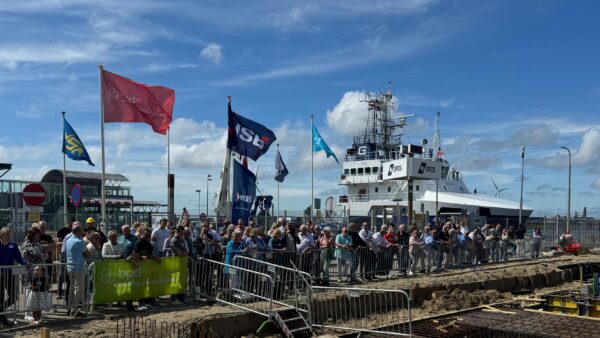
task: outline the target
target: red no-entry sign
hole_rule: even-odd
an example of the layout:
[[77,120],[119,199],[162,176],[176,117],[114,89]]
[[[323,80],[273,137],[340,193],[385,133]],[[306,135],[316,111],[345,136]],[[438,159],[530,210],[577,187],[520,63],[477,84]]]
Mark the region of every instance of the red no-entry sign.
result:
[[39,206],[45,201],[46,197],[46,192],[43,186],[39,184],[32,183],[26,186],[23,191],[23,199],[27,205],[34,206]]

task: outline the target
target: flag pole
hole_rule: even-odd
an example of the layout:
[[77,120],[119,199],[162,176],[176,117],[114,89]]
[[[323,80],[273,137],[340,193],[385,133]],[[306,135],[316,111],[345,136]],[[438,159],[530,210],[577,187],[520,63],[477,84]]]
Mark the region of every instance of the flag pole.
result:
[[310,219],[312,222],[314,210],[314,148],[313,150],[314,136],[313,134],[314,130],[314,115],[310,114],[311,120],[311,191],[310,212]]
[[[280,189],[279,191],[280,186],[280,182],[278,180],[277,183],[277,215],[279,218],[280,214]],[[279,143],[277,143],[277,151],[279,154]]]
[[101,137],[101,157],[102,161],[101,180],[101,216],[100,223],[104,222],[105,229],[107,227],[106,216],[106,200],[105,177],[105,152],[104,129],[104,116],[103,89],[103,65],[99,65],[99,71],[100,107],[101,114],[100,115]]
[[519,217],[519,224],[522,224],[522,219],[523,199],[523,191],[524,171],[524,164],[525,150],[525,146],[523,146],[522,149],[521,156],[522,160],[521,181],[520,198]]
[[[66,177],[66,155],[63,150],[63,219],[64,225],[66,225],[68,221],[67,204],[67,198]],[[62,114],[63,122],[63,143],[64,141],[64,137],[65,137],[64,133],[65,115],[66,114],[63,110]]]

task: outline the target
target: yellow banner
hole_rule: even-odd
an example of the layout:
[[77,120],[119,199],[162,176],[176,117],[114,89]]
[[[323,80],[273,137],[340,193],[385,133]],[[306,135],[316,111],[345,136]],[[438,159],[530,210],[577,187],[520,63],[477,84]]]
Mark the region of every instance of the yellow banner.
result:
[[92,289],[92,304],[103,304],[112,302],[132,300],[169,295],[181,294],[186,292],[188,272],[188,257],[167,257],[160,259],[160,263],[154,260],[146,259],[138,265],[126,260],[112,260],[98,261],[94,263],[94,275]]

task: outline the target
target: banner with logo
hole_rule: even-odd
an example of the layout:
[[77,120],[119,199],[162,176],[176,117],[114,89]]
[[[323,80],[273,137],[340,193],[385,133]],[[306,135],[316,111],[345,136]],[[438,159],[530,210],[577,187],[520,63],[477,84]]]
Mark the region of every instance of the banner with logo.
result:
[[188,272],[188,257],[167,257],[160,259],[160,263],[154,260],[146,259],[138,265],[126,260],[112,260],[98,261],[94,263],[94,271],[92,304],[102,304],[114,302],[132,300],[185,293],[187,284]]
[[228,133],[227,148],[234,151],[242,156],[246,156],[256,161],[262,155],[267,152],[270,146],[276,139],[275,135],[271,130],[256,122],[241,116],[232,111],[231,107],[231,103],[228,104]]
[[233,224],[237,224],[237,220],[241,218],[247,226],[249,216],[250,216],[256,192],[256,177],[252,172],[236,161],[234,161],[233,173],[232,214],[231,220]]

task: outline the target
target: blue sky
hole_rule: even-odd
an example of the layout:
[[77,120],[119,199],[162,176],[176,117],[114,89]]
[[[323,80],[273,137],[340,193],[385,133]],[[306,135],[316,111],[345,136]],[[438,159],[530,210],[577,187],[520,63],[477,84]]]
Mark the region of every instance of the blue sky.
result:
[[[353,136],[364,124],[365,111],[360,92],[384,89],[391,80],[400,113],[419,115],[410,121],[403,140],[418,142],[424,137],[432,139],[435,112],[441,111],[441,131],[447,157],[465,176],[469,188],[494,195],[491,177],[506,190],[502,197],[519,201],[520,147],[526,145],[525,202],[539,215],[565,213],[567,177],[566,152],[558,147],[565,145],[573,150],[573,212],[587,207],[590,215],[600,216],[600,77],[598,3],[559,1],[438,1],[434,0],[380,1],[170,1],[1,0],[0,5],[0,114],[0,161],[15,164],[7,178],[39,180],[48,169],[62,167],[60,112],[64,110],[100,169],[98,64],[104,64],[106,69],[141,82],[175,88],[176,98],[171,138],[172,171],[176,174],[176,207],[198,208],[196,189],[202,189],[204,206],[207,173],[218,179],[225,149],[226,95],[232,95],[234,111],[274,129],[291,173],[281,187],[281,209],[302,210],[310,203],[310,114],[314,114],[320,133],[341,159]],[[106,126],[108,170],[129,176],[136,198],[166,201],[166,139],[142,124],[110,124]],[[336,183],[341,167],[320,153],[316,158],[315,192],[322,197],[344,193]],[[276,184],[272,178],[274,150],[250,166],[259,172],[259,187],[263,193],[276,194]],[[68,161],[69,170],[89,170],[87,164]],[[219,187],[217,179],[210,184],[211,193]]]

